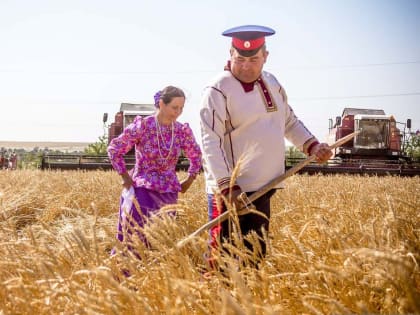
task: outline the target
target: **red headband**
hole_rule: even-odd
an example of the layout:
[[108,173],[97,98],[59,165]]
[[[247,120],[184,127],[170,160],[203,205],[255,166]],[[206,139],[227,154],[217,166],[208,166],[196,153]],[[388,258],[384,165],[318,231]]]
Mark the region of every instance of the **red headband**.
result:
[[256,39],[250,40],[242,40],[238,38],[234,37],[232,39],[232,43],[235,48],[242,50],[248,51],[260,48],[265,42],[265,37],[261,37]]

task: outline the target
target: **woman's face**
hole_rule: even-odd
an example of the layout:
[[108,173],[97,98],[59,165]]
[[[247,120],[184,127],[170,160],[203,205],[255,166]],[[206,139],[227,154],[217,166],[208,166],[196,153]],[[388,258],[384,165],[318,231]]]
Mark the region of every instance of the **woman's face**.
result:
[[183,97],[175,97],[167,104],[163,103],[162,99],[160,102],[160,114],[163,115],[163,118],[171,121],[172,122],[176,121],[177,118],[182,114],[185,102],[185,98]]

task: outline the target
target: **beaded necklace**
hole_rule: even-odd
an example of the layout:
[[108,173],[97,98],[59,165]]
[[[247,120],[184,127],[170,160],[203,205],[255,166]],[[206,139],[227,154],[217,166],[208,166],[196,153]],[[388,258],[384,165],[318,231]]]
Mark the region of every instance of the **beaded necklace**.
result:
[[[167,146],[165,141],[163,135],[160,125],[158,121],[157,116],[155,116],[155,120],[157,132],[157,135],[158,149],[160,157],[166,161],[169,157],[170,156],[174,141],[174,124],[172,121],[171,126],[171,139],[169,147]],[[168,151],[168,154],[164,157],[161,151],[161,143],[159,142],[162,142],[162,146]]]

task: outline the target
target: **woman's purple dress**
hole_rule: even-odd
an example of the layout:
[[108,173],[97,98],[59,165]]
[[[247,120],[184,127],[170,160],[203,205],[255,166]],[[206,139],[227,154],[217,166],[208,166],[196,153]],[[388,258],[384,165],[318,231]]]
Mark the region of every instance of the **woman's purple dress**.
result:
[[[176,165],[182,150],[191,163],[188,170],[189,175],[195,175],[199,173],[201,166],[201,151],[188,124],[176,122],[172,126],[160,125],[160,135],[154,116],[145,117],[137,116],[132,123],[126,127],[121,135],[111,141],[108,147],[108,155],[115,170],[121,175],[127,170],[124,157],[134,146],[136,162],[134,168],[129,172],[133,180],[136,199],[140,207],[139,212],[134,201],[130,210],[122,208],[123,200],[121,196],[120,205],[117,239],[123,243],[125,234],[129,243],[133,230],[137,227],[142,228],[147,220],[152,214],[157,212],[162,206],[176,203],[181,186],[176,173]],[[136,230],[138,237],[147,243],[142,233]]]

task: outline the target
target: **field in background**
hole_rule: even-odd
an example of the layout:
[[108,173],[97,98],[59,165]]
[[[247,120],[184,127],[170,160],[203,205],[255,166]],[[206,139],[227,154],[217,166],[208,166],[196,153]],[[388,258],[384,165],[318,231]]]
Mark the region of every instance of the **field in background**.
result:
[[31,142],[9,141],[0,141],[0,148],[13,149],[22,149],[26,151],[31,151],[35,148],[43,149],[47,148],[51,150],[55,150],[65,152],[83,151],[90,143],[80,142]]
[[[238,265],[238,259],[222,256],[219,262],[225,266],[226,273],[215,272],[205,279],[199,271],[204,267],[203,254],[206,250],[207,234],[203,235],[181,249],[176,249],[175,244],[207,221],[203,176],[199,177],[189,192],[180,196],[177,222],[165,216],[144,230],[155,249],[149,250],[138,244],[141,260],[119,254],[110,258],[109,251],[115,244],[117,207],[120,191],[120,180],[115,172],[93,171],[88,172],[62,171],[17,170],[12,172],[0,170],[0,234],[2,254],[0,260],[0,314],[182,314],[420,314],[420,197],[420,178],[342,176],[293,176],[286,181],[286,188],[273,196],[269,254],[259,271]],[[132,277],[126,278],[121,275],[121,269],[129,270]],[[238,255],[242,260],[247,258],[239,251]]]

